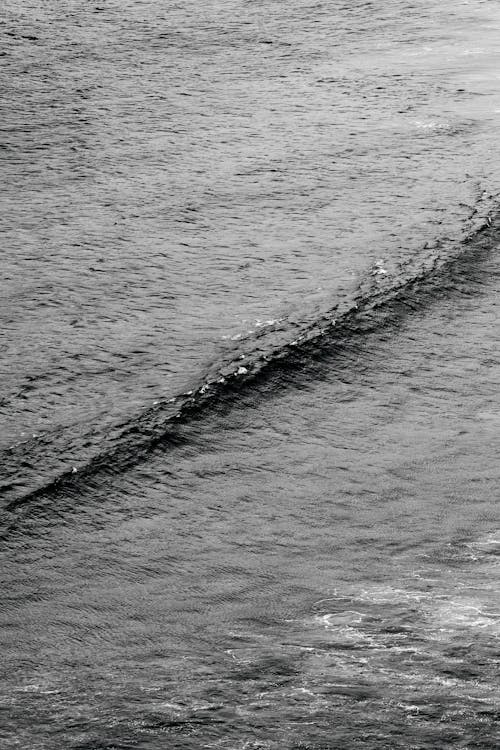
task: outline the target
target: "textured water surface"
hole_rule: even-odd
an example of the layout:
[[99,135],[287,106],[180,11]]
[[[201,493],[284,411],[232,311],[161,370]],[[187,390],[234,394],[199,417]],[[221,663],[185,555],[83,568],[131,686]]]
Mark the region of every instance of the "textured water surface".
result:
[[220,0],[201,7],[191,2],[30,2],[2,5],[2,203],[1,390],[0,395],[2,679],[0,685],[0,744],[9,750],[207,748],[233,750],[498,748],[499,744],[499,672],[500,598],[498,594],[500,378],[498,304],[500,291],[498,6],[490,0],[463,2],[240,2]]

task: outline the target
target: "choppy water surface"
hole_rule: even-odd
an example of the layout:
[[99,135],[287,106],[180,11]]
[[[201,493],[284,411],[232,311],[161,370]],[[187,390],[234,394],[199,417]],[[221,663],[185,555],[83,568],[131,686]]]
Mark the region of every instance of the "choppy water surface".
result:
[[500,290],[498,194],[500,13],[495,2],[263,3],[214,2],[201,9],[193,3],[73,2],[6,3],[1,10],[3,111],[0,125],[3,167],[1,345],[2,624],[1,743],[5,748],[225,748],[233,750],[300,748],[495,748],[499,746],[500,522],[498,509],[500,398],[498,302]]

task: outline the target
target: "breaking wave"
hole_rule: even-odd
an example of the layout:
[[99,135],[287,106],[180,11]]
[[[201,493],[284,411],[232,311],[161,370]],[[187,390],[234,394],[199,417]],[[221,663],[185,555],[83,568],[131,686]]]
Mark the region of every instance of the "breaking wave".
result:
[[[142,413],[114,428],[99,444],[99,449],[82,461],[75,461],[75,456],[89,451],[90,442],[82,440],[77,450],[66,438],[63,431],[47,433],[9,447],[1,457],[4,479],[0,491],[6,499],[6,511],[13,511],[20,505],[32,500],[49,497],[61,491],[77,490],[101,473],[115,474],[142,461],[156,445],[174,438],[176,429],[216,403],[233,397],[249,384],[280,370],[299,368],[327,347],[346,345],[356,336],[377,329],[397,305],[399,310],[414,309],[416,291],[419,295],[446,287],[446,279],[451,281],[459,264],[463,272],[498,244],[500,213],[497,196],[482,195],[473,209],[459,239],[454,241],[444,237],[424,245],[419,253],[405,263],[391,265],[379,260],[372,265],[353,292],[333,302],[326,303],[309,318],[292,315],[257,323],[252,330],[232,336],[223,352],[190,387],[172,398],[160,399]],[[59,457],[49,476],[42,467],[48,453],[58,453]]]

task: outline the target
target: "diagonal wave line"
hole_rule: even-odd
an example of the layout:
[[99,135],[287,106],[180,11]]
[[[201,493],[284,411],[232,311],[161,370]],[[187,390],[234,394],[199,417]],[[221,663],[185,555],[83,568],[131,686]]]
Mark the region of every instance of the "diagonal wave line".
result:
[[[374,330],[392,304],[404,301],[410,290],[423,289],[437,276],[451,274],[457,261],[477,260],[478,253],[491,252],[500,242],[500,208],[497,196],[482,195],[472,210],[462,237],[456,242],[443,238],[425,246],[411,259],[387,271],[379,260],[368,270],[355,291],[322,310],[315,320],[299,323],[286,316],[238,337],[232,346],[198,378],[195,386],[171,398],[159,400],[151,407],[124,424],[116,426],[99,453],[77,466],[73,466],[50,478],[42,478],[37,486],[16,492],[15,485],[4,484],[0,489],[4,496],[14,494],[3,508],[12,512],[20,505],[84,485],[101,472],[112,476],[144,461],[153,448],[174,434],[177,425],[184,424],[207,409],[250,384],[294,363],[310,360],[319,347],[347,341],[357,334]],[[10,450],[16,454],[16,445]]]

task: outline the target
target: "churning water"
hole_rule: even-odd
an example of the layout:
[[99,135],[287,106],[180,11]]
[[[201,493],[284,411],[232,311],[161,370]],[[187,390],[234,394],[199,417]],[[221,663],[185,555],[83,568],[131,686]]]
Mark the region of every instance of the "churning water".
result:
[[500,11],[496,0],[248,1],[95,0],[10,0],[0,9],[2,89],[2,251],[0,441],[2,507],[0,742],[8,750],[226,749],[233,750],[498,748],[500,741],[499,451],[500,447],[500,171]]

